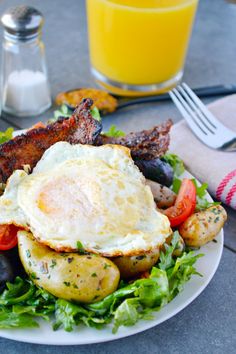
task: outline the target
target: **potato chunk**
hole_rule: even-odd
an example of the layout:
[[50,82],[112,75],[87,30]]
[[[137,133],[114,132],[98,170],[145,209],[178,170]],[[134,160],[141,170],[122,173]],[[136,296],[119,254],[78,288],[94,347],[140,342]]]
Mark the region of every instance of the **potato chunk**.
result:
[[222,206],[218,205],[217,206],[213,206],[203,211],[194,214],[187,218],[185,222],[180,226],[179,231],[185,242],[189,246],[195,247],[199,247],[214,239],[214,238],[219,232],[223,226],[227,218],[227,215],[225,210]]
[[85,303],[89,303],[101,300],[106,296],[115,291],[119,282],[120,274],[116,265],[108,259],[97,255],[80,255],[77,253],[62,253],[56,252],[38,242],[33,238],[32,234],[21,230],[18,234],[18,245],[20,258],[25,269],[35,284],[43,288],[55,296],[64,299]]
[[136,276],[140,273],[147,271],[152,268],[152,266],[156,263],[158,259],[160,254],[159,249],[156,249],[152,251],[143,255],[135,256],[124,256],[113,258],[112,261],[116,264],[120,271],[121,277],[123,279],[131,278],[132,277]]

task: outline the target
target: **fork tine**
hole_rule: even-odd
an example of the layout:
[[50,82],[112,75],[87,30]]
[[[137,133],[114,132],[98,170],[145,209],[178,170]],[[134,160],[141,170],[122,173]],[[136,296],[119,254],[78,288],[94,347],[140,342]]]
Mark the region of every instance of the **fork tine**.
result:
[[[226,127],[213,116],[213,115],[195,95],[187,85],[183,83],[183,87],[179,86],[178,89],[174,89],[168,93],[176,106],[182,114],[185,119],[192,130],[199,139],[208,146],[214,149],[226,151],[236,151],[236,133]],[[211,131],[209,126],[209,125],[211,125]]]
[[215,131],[216,127],[210,122],[209,121],[201,111],[194,101],[189,95],[186,91],[187,90],[180,85],[177,88],[180,92],[186,101],[191,107],[200,121],[199,123],[201,122],[207,130],[213,134],[215,133]]
[[193,117],[193,113],[191,109],[187,106],[185,102],[179,93],[176,89],[171,90],[173,91],[169,91],[169,94],[171,98],[191,128],[195,133],[201,140],[205,138],[207,134],[203,128],[197,123],[195,117]]
[[202,102],[195,94],[186,83],[183,83],[182,85],[185,89],[190,97],[192,98],[195,103],[205,116],[207,120],[214,128],[218,128],[222,127],[222,125],[207,108]]

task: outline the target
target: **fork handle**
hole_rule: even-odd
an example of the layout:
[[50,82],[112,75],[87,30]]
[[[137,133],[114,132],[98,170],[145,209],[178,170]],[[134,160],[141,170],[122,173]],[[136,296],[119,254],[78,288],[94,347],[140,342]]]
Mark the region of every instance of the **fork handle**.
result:
[[[198,97],[200,98],[204,98],[217,96],[222,95],[229,95],[235,93],[236,93],[236,85],[216,85],[218,86],[213,86],[197,88],[193,90]],[[131,105],[147,103],[154,102],[158,102],[170,100],[170,97],[168,93],[164,93],[166,94],[162,94],[153,96],[148,96],[139,98],[127,99],[121,100],[118,104],[118,105],[117,109],[121,109]]]

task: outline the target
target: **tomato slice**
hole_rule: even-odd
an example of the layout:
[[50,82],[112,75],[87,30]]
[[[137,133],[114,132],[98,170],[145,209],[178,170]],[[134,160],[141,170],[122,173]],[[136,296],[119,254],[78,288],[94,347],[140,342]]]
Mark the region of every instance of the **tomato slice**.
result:
[[164,213],[169,219],[170,221],[171,227],[174,227],[179,225],[187,219],[194,212],[196,205],[196,189],[194,183],[189,179],[185,178],[182,182],[180,189],[175,202],[174,206],[171,207],[165,210]]
[[16,246],[17,244],[17,232],[19,229],[20,228],[12,224],[8,225],[8,224],[6,225],[0,225],[0,250],[8,250]]

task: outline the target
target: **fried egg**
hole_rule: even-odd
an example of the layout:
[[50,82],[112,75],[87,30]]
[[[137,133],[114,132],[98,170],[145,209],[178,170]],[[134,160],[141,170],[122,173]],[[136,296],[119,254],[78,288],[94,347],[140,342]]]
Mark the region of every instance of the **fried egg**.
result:
[[15,171],[9,179],[4,193],[0,198],[0,224],[15,224],[31,231],[35,238],[40,242],[58,251],[75,251],[82,248],[87,251],[103,255],[108,257],[137,255],[158,248],[171,233],[170,225],[167,217],[157,211],[153,197],[149,186],[145,185],[145,178],[133,162],[128,148],[116,145],[105,145],[98,147],[86,145],[71,145],[66,142],[58,142],[47,150],[30,175],[20,170]]

